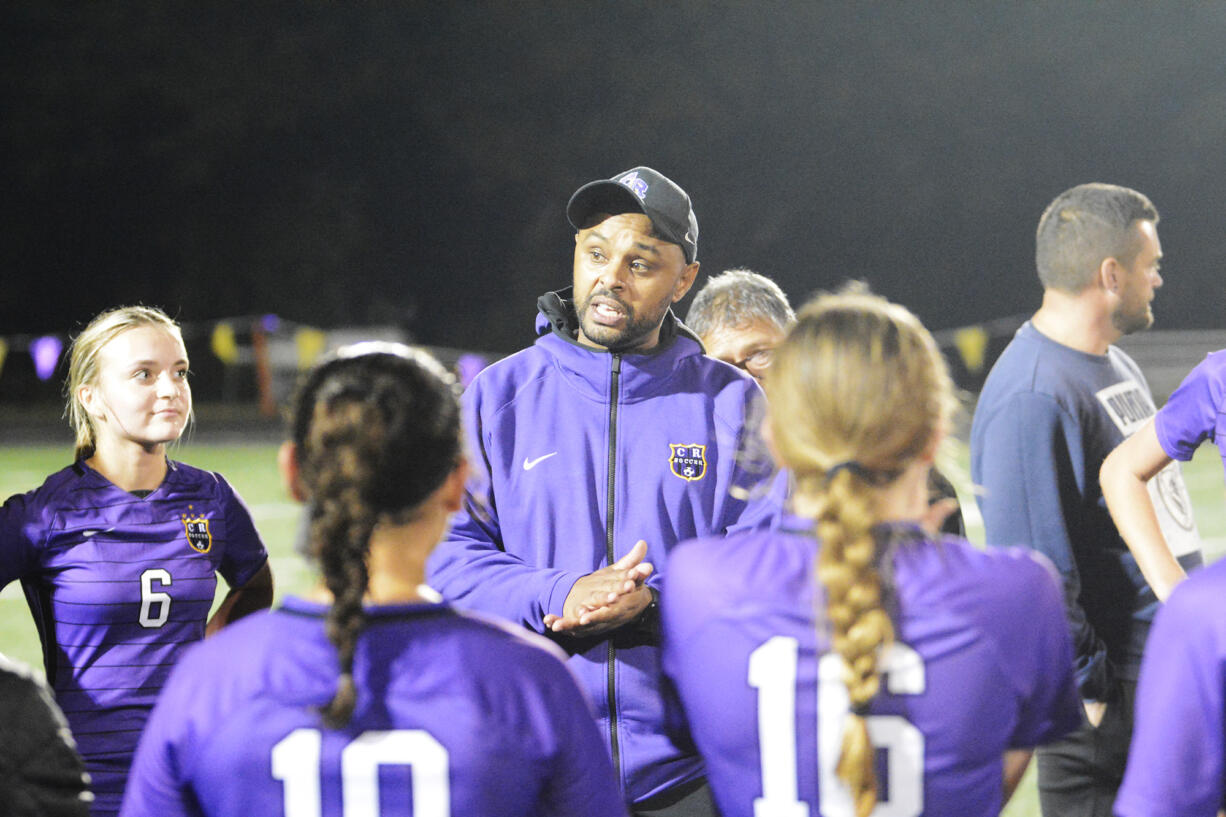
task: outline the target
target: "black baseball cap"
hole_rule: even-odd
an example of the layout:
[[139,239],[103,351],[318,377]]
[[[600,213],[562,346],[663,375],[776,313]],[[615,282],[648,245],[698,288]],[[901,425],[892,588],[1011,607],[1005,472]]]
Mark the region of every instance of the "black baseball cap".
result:
[[649,217],[658,236],[662,239],[681,246],[688,264],[696,260],[698,226],[688,194],[672,181],[652,168],[640,166],[616,175],[611,178],[594,181],[580,187],[572,196],[567,207],[567,219],[576,230],[581,230],[592,213],[606,213],[613,215],[629,212],[641,212]]

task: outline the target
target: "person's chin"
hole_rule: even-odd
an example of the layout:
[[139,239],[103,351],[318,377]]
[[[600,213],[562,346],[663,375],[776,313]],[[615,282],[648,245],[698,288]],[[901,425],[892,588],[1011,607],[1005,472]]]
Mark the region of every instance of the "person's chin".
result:
[[591,321],[585,321],[583,327],[583,333],[586,338],[594,343],[607,348],[614,348],[624,342],[626,333],[624,327],[609,326],[595,323]]
[[181,435],[185,427],[185,423],[168,423],[158,427],[150,428],[147,435],[147,440],[155,444],[166,444],[176,441]]

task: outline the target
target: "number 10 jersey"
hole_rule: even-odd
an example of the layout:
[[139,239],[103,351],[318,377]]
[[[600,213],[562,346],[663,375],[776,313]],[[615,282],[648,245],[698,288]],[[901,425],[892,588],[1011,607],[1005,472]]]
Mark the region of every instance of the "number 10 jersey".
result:
[[325,728],[318,711],[335,693],[339,672],[336,649],[325,636],[327,606],[290,596],[277,610],[252,614],[187,653],[173,673],[141,740],[124,804],[123,817],[247,817],[284,814],[293,817],[375,817],[394,814],[423,817],[626,817],[611,763],[589,706],[556,645],[511,625],[456,611],[445,604],[411,603],[366,607],[367,622],[356,643],[353,674],[357,691],[354,715],[342,729]]

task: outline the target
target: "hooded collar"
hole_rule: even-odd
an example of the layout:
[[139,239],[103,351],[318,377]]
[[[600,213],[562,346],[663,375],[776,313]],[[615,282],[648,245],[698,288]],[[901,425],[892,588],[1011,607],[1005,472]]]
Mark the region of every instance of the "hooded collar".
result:
[[572,297],[571,287],[541,295],[537,302],[539,313],[536,319],[537,347],[546,351],[553,357],[572,383],[595,398],[606,399],[614,354],[619,358],[620,400],[629,401],[651,397],[665,390],[675,371],[684,359],[703,355],[703,348],[699,340],[675,315],[670,307],[661,326],[660,342],[649,351],[614,353],[607,349],[587,346],[577,341],[578,321]]
[[[592,351],[597,354],[610,354],[609,350],[590,347],[580,343],[577,339],[579,324],[573,298],[573,286],[546,293],[537,299],[538,315],[536,321],[536,328],[538,336],[551,332],[566,341]],[[678,319],[670,306],[661,325],[659,343],[647,352],[623,352],[622,355],[640,355],[649,356],[663,352],[680,336],[694,340],[702,348],[700,339]]]

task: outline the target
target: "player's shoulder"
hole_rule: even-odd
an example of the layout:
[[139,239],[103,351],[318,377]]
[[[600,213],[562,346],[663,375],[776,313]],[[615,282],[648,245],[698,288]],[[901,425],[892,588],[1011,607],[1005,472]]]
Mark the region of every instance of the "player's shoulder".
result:
[[483,654],[502,654],[508,657],[545,666],[563,664],[566,659],[565,653],[555,644],[545,637],[517,626],[500,618],[475,611],[461,610],[443,605],[453,616],[453,627],[467,634],[470,648]]
[[49,475],[40,485],[27,491],[11,495],[4,502],[4,513],[11,519],[33,517],[65,504],[75,504],[71,498],[80,491],[89,489],[87,474],[83,466],[75,463]]
[[673,546],[668,553],[665,564],[665,574],[670,585],[674,584],[679,587],[684,583],[702,584],[708,572],[713,572],[715,562],[719,559],[722,553],[735,545],[729,543],[740,539],[740,534],[727,537],[701,537],[682,541]]
[[195,487],[211,491],[228,485],[220,473],[199,468],[177,460],[168,460],[168,473],[176,484],[185,487]]
[[1029,548],[1017,546],[1001,546],[985,548],[978,548],[965,541],[961,543],[963,550],[982,563],[984,574],[995,577],[998,585],[1011,587],[1019,591],[1027,587],[1055,587],[1059,581],[1059,576],[1052,562],[1040,552]]
[[687,540],[673,547],[668,556],[663,575],[665,593],[690,599],[713,598],[729,601],[750,596],[797,598],[801,585],[809,584],[817,551],[816,541],[809,529],[762,528],[737,532],[726,536],[712,536]]
[[970,596],[981,607],[998,620],[1033,621],[1040,612],[1059,612],[1061,622],[1063,618],[1059,576],[1053,564],[1042,554],[1032,549],[1019,546],[998,546],[979,548],[964,541],[958,542],[958,550],[971,570]]
[[180,461],[168,460],[169,469],[163,484],[162,496],[168,501],[191,502],[202,500],[221,502],[228,502],[237,496],[237,492],[221,473],[196,467]]
[[674,545],[668,552],[666,564],[670,572],[676,568],[691,572],[700,573],[714,567],[713,562],[723,557],[724,554],[737,551],[745,546],[744,540],[754,537],[759,531],[749,531],[725,536],[717,535],[698,537],[682,541]]
[[283,654],[287,636],[278,625],[277,610],[260,610],[230,624],[203,640],[190,645],[177,658],[161,697],[183,706],[199,704],[204,710],[211,706],[210,701],[227,700],[233,702],[256,694],[260,683],[269,674],[260,669],[274,656]]
[[1226,349],[1209,352],[1206,356],[1185,378],[1181,385],[1198,381],[1208,384],[1212,393],[1216,395],[1226,392]]
[[730,626],[738,630],[745,622],[758,621],[775,614],[802,619],[814,611],[815,569],[818,547],[811,530],[785,530],[776,528],[741,531],[722,537],[711,537],[689,540],[674,546],[661,573],[662,587],[660,601],[666,644],[671,652],[680,648],[702,630],[712,626]]
[[1179,629],[1190,628],[1198,629],[1204,626],[1218,626],[1217,621],[1221,616],[1211,615],[1207,611],[1221,610],[1226,594],[1226,560],[1221,560],[1194,571],[1174,589],[1158,613],[1168,628],[1176,621]]
[[948,535],[897,551],[895,559],[900,578],[917,577],[920,584],[926,583],[953,603],[1005,605],[1024,609],[1026,604],[1034,599],[1034,594],[1050,595],[1057,586],[1056,573],[1050,562],[1041,554],[1024,547],[979,547],[960,537]]
[[53,497],[57,497],[89,487],[88,471],[84,465],[78,462],[67,466],[47,476],[39,486],[25,493],[24,496],[34,499],[46,500]]

